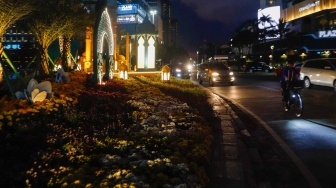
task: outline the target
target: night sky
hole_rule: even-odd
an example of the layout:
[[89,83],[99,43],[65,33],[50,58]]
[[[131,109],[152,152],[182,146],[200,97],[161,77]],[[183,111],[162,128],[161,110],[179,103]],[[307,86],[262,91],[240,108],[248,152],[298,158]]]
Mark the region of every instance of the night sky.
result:
[[259,0],[171,0],[171,17],[178,20],[178,25],[179,39],[182,45],[191,53],[196,53],[196,50],[203,40],[220,44],[228,44],[234,32],[241,24],[249,19],[257,18],[257,13],[259,6]]

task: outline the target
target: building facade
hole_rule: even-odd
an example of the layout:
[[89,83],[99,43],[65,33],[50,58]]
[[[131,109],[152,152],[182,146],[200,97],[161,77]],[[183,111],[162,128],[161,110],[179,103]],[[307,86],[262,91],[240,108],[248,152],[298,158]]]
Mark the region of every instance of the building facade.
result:
[[[274,38],[268,38],[264,41],[260,40],[258,44],[253,45],[252,53],[256,56],[261,57],[263,61],[271,61],[271,59],[278,61],[284,61],[289,58],[293,59],[296,61],[302,61],[307,58],[330,57],[336,57],[336,0],[298,0],[294,1],[276,0],[260,0],[260,11],[269,9],[276,10],[275,7],[280,7],[280,20],[273,18],[275,22],[278,21],[277,26],[281,20],[282,20],[286,28],[276,28],[280,33],[280,29],[285,29],[287,30],[281,38],[277,36]],[[268,14],[264,12],[266,15],[273,16],[274,11]]]
[[307,55],[316,56],[335,56],[336,52],[336,0],[307,0],[302,2],[295,4],[290,3],[286,5],[282,11],[281,16],[288,25],[288,28],[295,33],[299,33],[303,35],[301,43],[301,47]]

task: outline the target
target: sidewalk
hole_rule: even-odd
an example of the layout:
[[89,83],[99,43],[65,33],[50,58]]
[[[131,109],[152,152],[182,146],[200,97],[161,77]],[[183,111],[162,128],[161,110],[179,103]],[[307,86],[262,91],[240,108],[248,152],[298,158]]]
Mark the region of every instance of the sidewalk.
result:
[[210,180],[207,187],[215,188],[228,187],[233,188],[254,187],[258,187],[253,177],[253,173],[250,161],[250,153],[256,153],[255,157],[258,161],[258,155],[253,148],[247,148],[241,138],[243,134],[245,140],[245,137],[249,137],[249,134],[241,122],[223,98],[209,91],[210,98],[208,100],[213,107],[215,113],[218,118],[213,125],[213,132],[214,140],[211,154],[210,165],[207,170]]

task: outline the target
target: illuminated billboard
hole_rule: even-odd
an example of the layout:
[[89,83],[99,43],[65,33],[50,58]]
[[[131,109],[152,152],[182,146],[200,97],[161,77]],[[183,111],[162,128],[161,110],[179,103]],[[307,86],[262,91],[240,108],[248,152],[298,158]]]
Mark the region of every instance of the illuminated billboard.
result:
[[[263,9],[259,9],[258,12],[258,28],[262,30],[264,29],[269,30],[278,30],[278,26],[280,18],[280,14],[281,10],[280,11],[280,6],[274,6]],[[263,17],[269,19],[269,21],[262,21],[265,20]],[[268,38],[266,37],[266,39],[270,39]],[[277,38],[279,37],[274,37]]]
[[117,14],[120,15],[121,15],[138,14],[142,16],[143,17],[147,16],[146,15],[146,12],[142,7],[137,4],[124,4],[122,5],[118,5],[118,9]]
[[116,14],[136,14],[137,12],[137,5],[135,4],[126,4],[122,5],[118,5],[118,13]]
[[[259,9],[258,12],[258,18],[259,26],[258,24],[259,29],[270,28],[268,27],[277,26],[279,24],[280,16],[280,6],[272,6],[274,7],[270,7],[263,9]],[[260,18],[261,18],[264,17],[270,18],[271,22],[272,23],[266,22],[261,22]]]
[[118,15],[117,18],[117,24],[137,24],[135,23],[139,24],[142,23],[144,19],[140,16],[135,14],[131,14],[129,15]]

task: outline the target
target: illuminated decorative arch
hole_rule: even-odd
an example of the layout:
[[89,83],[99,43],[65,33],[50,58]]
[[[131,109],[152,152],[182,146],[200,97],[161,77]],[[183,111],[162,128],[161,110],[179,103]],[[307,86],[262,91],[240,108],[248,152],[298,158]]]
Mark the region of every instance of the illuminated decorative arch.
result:
[[156,39],[156,35],[154,34],[138,34],[138,49],[137,54],[138,52],[137,59],[137,68],[140,69],[146,70],[155,68],[155,59],[156,47],[155,43]]
[[[114,69],[113,70],[114,65],[114,61],[113,57],[114,53],[114,43],[112,26],[110,17],[107,8],[105,8],[105,9],[102,13],[99,21],[98,24],[96,23],[94,40],[96,45],[94,47],[94,57],[93,72],[94,70],[93,80],[96,82],[102,83],[103,77],[105,77],[109,79],[113,79]],[[104,51],[104,46],[103,48],[104,43],[104,39],[106,39],[108,47],[108,55],[106,56],[103,55]],[[103,71],[103,68],[104,58],[106,58],[106,71],[104,75]]]

